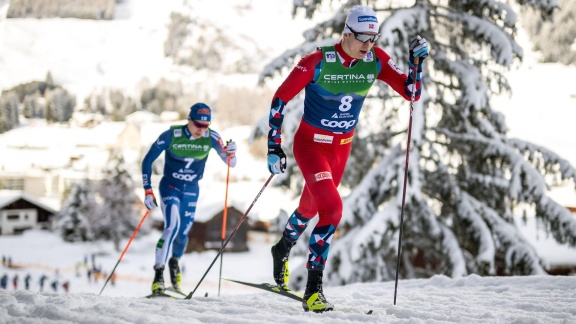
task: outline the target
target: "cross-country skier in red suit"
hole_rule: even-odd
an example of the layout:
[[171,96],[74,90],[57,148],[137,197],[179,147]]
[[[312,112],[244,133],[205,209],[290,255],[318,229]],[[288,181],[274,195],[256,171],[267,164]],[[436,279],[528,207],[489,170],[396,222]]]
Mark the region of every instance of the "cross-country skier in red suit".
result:
[[[334,306],[323,295],[322,283],[323,273],[332,239],[342,215],[342,200],[337,189],[343,175],[347,159],[350,153],[352,140],[364,99],[376,79],[384,81],[407,100],[411,100],[412,88],[416,85],[415,100],[420,98],[422,62],[429,53],[426,39],[418,37],[411,42],[409,64],[412,69],[408,75],[402,73],[388,54],[383,49],[373,46],[379,36],[379,26],[376,13],[366,6],[354,6],[348,14],[341,41],[333,46],[324,47],[302,58],[276,92],[273,98],[269,118],[268,153],[268,169],[273,174],[284,173],[286,166],[286,157],[281,147],[281,129],[286,103],[305,88],[304,114],[294,138],[293,154],[306,182],[298,207],[288,219],[282,238],[271,249],[273,260],[273,274],[276,284],[284,290],[288,290],[288,259],[290,251],[313,217],[318,214],[319,220],[311,234],[307,264],[308,274],[303,303],[304,310],[318,312],[333,310]],[[415,57],[419,57],[416,79],[413,75]]]

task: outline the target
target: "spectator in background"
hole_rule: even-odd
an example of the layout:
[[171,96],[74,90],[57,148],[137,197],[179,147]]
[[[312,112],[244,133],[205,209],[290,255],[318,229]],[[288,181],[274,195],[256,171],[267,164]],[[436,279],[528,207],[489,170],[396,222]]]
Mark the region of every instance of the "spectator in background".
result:
[[0,278],[0,286],[2,289],[6,289],[7,288],[8,280],[8,276],[9,275],[5,274]]
[[29,290],[30,286],[31,275],[29,274],[27,274],[24,279],[25,289],[28,290]]
[[12,281],[14,290],[17,290],[18,288],[18,284],[19,278],[18,274],[14,274],[16,275],[14,276]]
[[47,279],[47,276],[43,274],[40,278],[39,280],[40,292],[44,291],[43,290],[44,284]]

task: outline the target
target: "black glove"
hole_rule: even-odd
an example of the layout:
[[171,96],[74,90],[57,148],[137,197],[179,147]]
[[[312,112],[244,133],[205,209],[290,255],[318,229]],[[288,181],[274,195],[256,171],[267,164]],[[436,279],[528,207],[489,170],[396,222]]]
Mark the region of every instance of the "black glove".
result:
[[267,156],[268,160],[268,168],[271,174],[275,174],[284,173],[286,166],[286,156],[284,152],[280,146],[268,146],[268,152]]
[[429,54],[429,48],[426,39],[418,36],[409,44],[409,61],[413,67],[415,63],[415,57],[419,57],[419,63],[420,65]]

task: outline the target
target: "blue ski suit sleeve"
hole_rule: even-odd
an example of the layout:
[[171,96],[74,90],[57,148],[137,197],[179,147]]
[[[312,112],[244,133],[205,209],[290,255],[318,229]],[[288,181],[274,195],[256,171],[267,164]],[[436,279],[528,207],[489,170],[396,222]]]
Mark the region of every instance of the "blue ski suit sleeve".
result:
[[143,185],[145,190],[152,189],[151,179],[152,171],[152,166],[153,162],[157,159],[162,152],[168,148],[172,140],[172,130],[167,130],[161,134],[149,150],[142,162],[142,173]]
[[[225,145],[220,136],[217,132],[211,129],[210,132],[211,139],[212,143],[212,146],[216,151],[222,160],[223,162],[227,163],[227,156],[225,148]],[[236,155],[234,155],[230,160],[230,167],[235,167],[237,160]]]

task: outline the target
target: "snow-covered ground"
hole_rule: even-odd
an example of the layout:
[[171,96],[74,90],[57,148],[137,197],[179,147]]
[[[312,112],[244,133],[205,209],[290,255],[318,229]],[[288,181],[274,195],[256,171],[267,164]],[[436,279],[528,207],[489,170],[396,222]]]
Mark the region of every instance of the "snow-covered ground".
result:
[[[341,323],[576,323],[576,277],[529,276],[525,277],[480,277],[475,275],[453,279],[443,276],[435,276],[429,279],[399,280],[396,304],[394,306],[394,282],[363,283],[340,287],[325,287],[326,297],[336,305],[336,311],[323,314],[305,313],[297,301],[222,280],[218,297],[220,263],[218,259],[191,300],[151,300],[143,298],[149,291],[153,275],[153,252],[158,233],[138,237],[133,241],[116,270],[118,277],[114,285],[108,283],[100,296],[105,279],[94,282],[87,279],[84,259],[91,267],[93,254],[96,266],[101,266],[107,277],[119,258],[120,252],[114,252],[110,243],[87,244],[63,242],[53,234],[37,231],[30,231],[20,236],[0,236],[0,255],[10,257],[17,268],[0,267],[0,276],[6,274],[10,277],[7,289],[0,289],[0,323],[315,323],[324,322]],[[249,252],[224,254],[222,277],[258,282],[272,281],[269,248],[276,238],[272,234],[250,233]],[[192,291],[217,253],[211,252],[186,254],[180,262],[184,267],[183,287]],[[31,290],[24,290],[23,277],[31,273]],[[302,258],[291,258],[291,268],[304,266]],[[48,276],[43,292],[39,292],[39,278],[43,274]],[[65,280],[70,282],[69,293],[64,292],[61,285]],[[16,273],[19,277],[18,289],[12,287],[12,280]],[[55,279],[59,282],[57,292],[49,286]],[[373,314],[365,315],[371,309]]]

